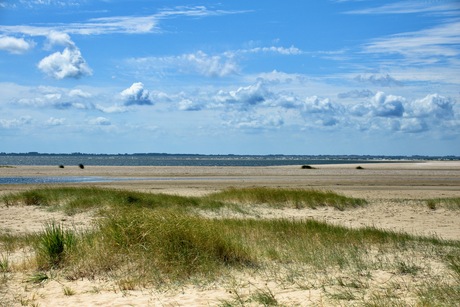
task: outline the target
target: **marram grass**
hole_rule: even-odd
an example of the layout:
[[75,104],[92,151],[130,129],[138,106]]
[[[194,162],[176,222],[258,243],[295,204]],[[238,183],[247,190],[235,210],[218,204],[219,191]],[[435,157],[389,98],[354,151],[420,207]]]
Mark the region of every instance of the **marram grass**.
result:
[[37,254],[37,262],[40,268],[43,269],[55,268],[61,265],[67,255],[71,253],[75,245],[75,234],[70,230],[63,229],[63,226],[55,222],[51,222],[46,224],[42,232],[39,234],[37,248],[36,246]]
[[[332,206],[341,210],[364,205],[366,201],[345,197],[331,192],[290,189],[270,189],[266,188],[232,189],[202,197],[187,197],[93,188],[71,188],[39,189],[4,196],[2,200],[10,205],[33,205],[62,210],[70,214],[95,209],[99,217],[93,229],[81,232],[65,229],[58,223],[48,223],[39,234],[17,236],[0,234],[0,247],[13,251],[31,246],[35,247],[37,270],[51,276],[50,272],[58,272],[69,279],[107,277],[115,279],[123,290],[153,285],[157,286],[197,279],[212,280],[232,270],[257,272],[275,278],[278,282],[300,285],[304,288],[328,289],[327,297],[337,305],[348,304],[375,306],[405,303],[393,293],[407,284],[395,284],[399,280],[408,280],[421,277],[421,282],[409,286],[416,304],[424,306],[445,306],[460,301],[459,287],[460,281],[460,241],[446,241],[433,238],[425,238],[372,228],[352,229],[312,220],[299,221],[283,219],[272,220],[217,218],[213,219],[198,215],[195,209],[212,210],[224,207],[268,205],[278,208],[285,207],[302,208],[307,207]],[[371,290],[369,284],[373,282],[373,273],[382,271],[389,272],[395,276],[394,287],[382,292]],[[248,299],[261,304],[277,304],[276,293],[266,292],[255,294]],[[445,278],[436,280],[429,278],[432,262],[445,268]],[[280,269],[287,271],[286,277],[280,277]],[[314,275],[314,281],[304,279]],[[335,293],[331,288],[340,288]]]
[[352,207],[364,206],[367,202],[363,199],[352,198],[341,195],[331,191],[296,189],[283,189],[259,187],[251,188],[232,188],[210,195],[210,198],[218,201],[252,205],[263,204],[276,208],[290,207],[299,209],[306,208],[314,208],[324,206],[329,206],[341,210]]

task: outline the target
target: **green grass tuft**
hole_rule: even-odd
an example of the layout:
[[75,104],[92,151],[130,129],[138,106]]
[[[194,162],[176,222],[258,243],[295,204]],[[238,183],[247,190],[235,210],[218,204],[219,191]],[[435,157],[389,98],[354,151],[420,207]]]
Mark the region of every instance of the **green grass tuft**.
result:
[[66,254],[70,253],[75,244],[75,236],[73,232],[64,229],[61,225],[52,222],[45,225],[43,232],[39,235],[39,239],[37,247],[37,261],[41,269],[46,269],[58,267],[63,261]]

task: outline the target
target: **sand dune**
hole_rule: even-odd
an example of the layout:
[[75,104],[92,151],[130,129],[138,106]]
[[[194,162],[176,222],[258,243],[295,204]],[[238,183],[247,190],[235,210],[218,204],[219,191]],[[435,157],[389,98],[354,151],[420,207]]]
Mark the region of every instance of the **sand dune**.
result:
[[[128,178],[132,180],[95,183],[90,185],[157,193],[167,193],[183,195],[203,195],[229,187],[265,186],[324,189],[331,190],[350,196],[364,198],[370,203],[366,207],[341,211],[330,208],[308,209],[270,209],[262,207],[253,210],[251,214],[260,218],[314,219],[351,227],[370,226],[424,236],[436,236],[443,239],[460,240],[460,211],[441,208],[432,211],[423,201],[430,198],[460,197],[460,162],[426,162],[422,163],[381,163],[360,165],[365,169],[356,169],[357,165],[314,165],[315,169],[303,169],[299,166],[259,167],[115,167],[89,166],[82,170],[75,166],[62,169],[52,166],[20,166],[9,168],[0,168],[0,177],[25,176],[98,176],[114,178]],[[24,281],[27,277],[22,273],[16,273],[9,282],[8,294],[2,297],[13,305],[36,304],[43,306],[65,305],[72,306],[214,306],[225,300],[233,299],[229,284],[235,283],[242,295],[261,289],[269,288],[276,293],[279,300],[290,305],[306,306],[312,303],[321,305],[323,295],[319,289],[301,290],[297,287],[276,284],[269,277],[247,276],[240,278],[246,282],[225,281],[221,284],[202,287],[193,285],[172,289],[149,289],[121,291],[109,280],[52,280],[44,284],[31,286]],[[39,231],[45,221],[58,220],[71,227],[83,228],[90,227],[93,218],[87,212],[70,217],[58,212],[49,212],[39,208],[18,206],[6,207],[3,203],[0,207],[0,233],[22,233]],[[1,194],[33,188],[38,185],[0,185]],[[27,258],[27,250],[9,257]],[[374,283],[389,276],[375,276]],[[72,290],[73,295],[65,295],[65,288]],[[84,183],[73,183],[65,185],[89,185]]]

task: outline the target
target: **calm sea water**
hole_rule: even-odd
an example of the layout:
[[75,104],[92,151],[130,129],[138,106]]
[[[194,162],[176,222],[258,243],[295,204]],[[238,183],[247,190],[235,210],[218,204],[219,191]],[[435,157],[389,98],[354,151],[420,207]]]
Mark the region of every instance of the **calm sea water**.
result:
[[264,166],[287,165],[322,164],[355,163],[363,163],[376,162],[385,160],[386,162],[402,158],[391,157],[387,157],[353,156],[273,156],[269,155],[265,156],[204,155],[0,155],[0,165],[62,165],[66,166],[82,164],[87,165],[118,166]]

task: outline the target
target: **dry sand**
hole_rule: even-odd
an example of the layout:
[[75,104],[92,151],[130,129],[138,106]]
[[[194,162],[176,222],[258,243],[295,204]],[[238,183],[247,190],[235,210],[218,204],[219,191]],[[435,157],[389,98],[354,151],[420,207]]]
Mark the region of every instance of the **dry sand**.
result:
[[[296,210],[259,208],[254,210],[254,216],[266,218],[314,219],[351,227],[371,226],[425,236],[436,236],[443,239],[460,240],[460,212],[441,208],[432,211],[425,205],[424,200],[433,198],[460,197],[460,162],[420,162],[416,163],[384,163],[362,164],[363,169],[356,169],[357,165],[314,165],[315,169],[303,169],[299,166],[249,167],[124,167],[89,166],[82,170],[77,167],[35,166],[0,167],[0,177],[61,176],[97,176],[130,179],[110,182],[65,184],[76,186],[86,185],[136,190],[145,192],[200,196],[229,187],[265,186],[269,187],[308,188],[332,190],[348,196],[364,198],[370,203],[367,207],[340,211],[329,208]],[[13,294],[6,296],[12,304],[19,305],[25,303],[43,306],[65,305],[72,306],[125,306],[129,305],[144,306],[212,306],[235,297],[226,287],[217,285],[205,287],[192,286],[166,291],[150,289],[121,291],[110,281],[80,281],[52,280],[42,285],[31,287],[24,281],[26,277],[18,273],[10,280],[9,289]],[[0,233],[20,233],[40,230],[44,222],[56,219],[70,226],[80,228],[89,226],[92,218],[88,213],[69,217],[57,212],[50,212],[37,208],[15,206],[7,207],[2,204],[0,208]],[[313,302],[321,306],[322,295],[320,290],[301,290],[296,287],[273,284],[272,280],[247,275],[244,284],[237,285],[242,293],[268,288],[277,293],[277,298],[289,305],[306,306]],[[0,185],[0,195],[32,188],[40,185]],[[66,287],[76,293],[70,296],[63,294]],[[24,251],[16,257],[24,257]]]

